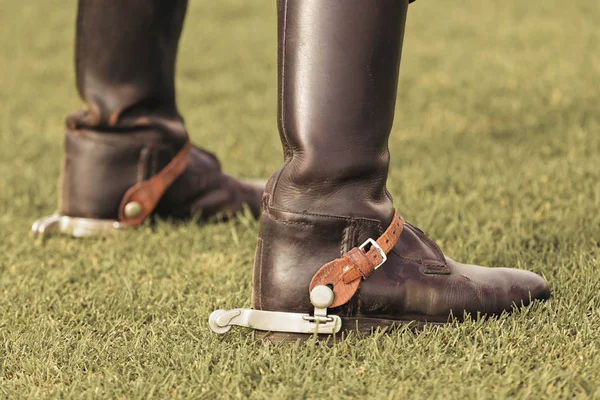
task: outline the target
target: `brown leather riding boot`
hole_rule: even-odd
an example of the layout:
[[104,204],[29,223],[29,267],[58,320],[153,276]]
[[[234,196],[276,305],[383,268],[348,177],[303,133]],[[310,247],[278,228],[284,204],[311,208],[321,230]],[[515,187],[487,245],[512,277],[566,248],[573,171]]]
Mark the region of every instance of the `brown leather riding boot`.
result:
[[[341,317],[342,329],[368,331],[375,327],[392,326],[402,323],[446,323],[453,316],[460,319],[465,315],[496,315],[550,296],[548,285],[540,276],[527,271],[460,264],[447,257],[421,230],[403,221],[395,212],[386,184],[389,162],[388,139],[393,120],[398,72],[408,1],[360,0],[280,0],[278,4],[279,22],[279,128],[286,161],[269,181],[265,193],[254,270],[253,309],[287,313],[256,313],[256,321],[238,323],[256,327],[265,326],[289,332],[296,329],[276,320],[292,313],[304,314],[296,326],[309,330],[302,321],[314,321],[318,311],[327,306],[329,315]],[[237,323],[234,312],[213,317],[217,328]],[[308,290],[329,285],[334,297],[327,299],[327,288],[312,300]],[[320,313],[322,323],[330,321]]]
[[191,145],[175,102],[174,76],[177,48],[187,6],[187,0],[121,1],[80,0],[76,28],[76,75],[79,94],[88,103],[88,109],[74,113],[67,119],[66,152],[59,212],[49,220],[40,221],[33,228],[39,232],[49,231],[51,227],[76,236],[92,235],[116,227],[137,225],[152,214],[178,219],[199,213],[202,219],[218,216],[226,217],[241,211],[246,204],[255,216],[259,215],[263,185],[240,182],[222,172],[218,161],[212,154]]

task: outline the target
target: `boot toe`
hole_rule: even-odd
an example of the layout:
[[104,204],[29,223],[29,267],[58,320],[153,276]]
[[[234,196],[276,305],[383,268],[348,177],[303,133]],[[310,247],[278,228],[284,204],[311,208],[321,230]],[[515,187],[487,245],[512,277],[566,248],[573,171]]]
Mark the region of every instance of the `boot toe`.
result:
[[522,294],[532,301],[537,300],[547,300],[550,296],[550,289],[548,283],[540,276],[530,271],[522,270],[509,269],[510,273],[515,275],[515,278],[518,278],[518,285]]
[[491,268],[474,265],[460,264],[448,259],[454,270],[472,283],[477,287],[478,296],[484,309],[476,311],[491,315],[497,315],[503,312],[510,312],[516,307],[526,306],[535,300],[547,300],[550,296],[550,288],[546,281],[540,276],[530,271],[506,268]]

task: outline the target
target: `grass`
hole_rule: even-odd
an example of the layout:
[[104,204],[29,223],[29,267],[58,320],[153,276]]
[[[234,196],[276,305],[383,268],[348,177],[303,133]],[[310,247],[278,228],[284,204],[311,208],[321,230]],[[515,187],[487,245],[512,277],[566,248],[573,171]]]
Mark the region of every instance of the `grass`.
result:
[[[75,3],[0,1],[0,209],[0,397],[15,398],[390,398],[600,398],[600,4],[589,0],[476,1],[440,2],[421,0],[410,7],[395,124],[390,144],[393,158],[388,186],[404,216],[430,234],[454,259],[493,266],[527,268],[545,276],[553,288],[553,299],[511,316],[413,333],[403,331],[367,338],[352,337],[329,348],[312,344],[287,346],[255,345],[248,330],[234,329],[224,337],[211,334],[205,320],[214,308],[250,306],[250,277],[258,223],[248,220],[209,226],[161,224],[101,240],[72,240],[56,236],[43,245],[35,244],[28,232],[32,220],[55,210],[62,153],[64,116],[81,105],[75,93],[72,56]],[[276,51],[275,6],[273,0],[223,1],[191,3],[178,66],[178,99],[194,141],[216,152],[228,172],[244,177],[268,176],[282,160],[276,127]]]

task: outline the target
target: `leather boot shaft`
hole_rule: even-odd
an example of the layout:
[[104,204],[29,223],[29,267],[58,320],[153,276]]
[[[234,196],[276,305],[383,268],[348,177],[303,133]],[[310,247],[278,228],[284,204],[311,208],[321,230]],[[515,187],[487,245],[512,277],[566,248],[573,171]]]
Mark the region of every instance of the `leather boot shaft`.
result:
[[[176,107],[174,77],[177,51],[188,0],[123,1],[79,0],[78,6],[75,55],[77,88],[81,97],[87,104],[87,109],[75,112],[67,118],[66,147],[59,212],[68,216],[116,220],[120,201],[124,194],[131,186],[152,176],[162,169],[184,144],[188,136]],[[217,161],[211,168],[219,169]],[[205,157],[212,163],[213,157]]]
[[388,139],[393,120],[402,43],[408,1],[334,0],[325,2],[318,0],[278,0],[279,48],[279,130],[284,150],[285,164],[272,178],[268,188],[270,206],[292,211],[374,218],[389,220],[393,213],[391,201],[385,187],[389,164]]
[[79,0],[76,31],[76,75],[77,87],[81,97],[88,105],[88,110],[75,113],[68,119],[68,128],[88,128],[100,130],[128,132],[139,127],[145,129],[150,126],[159,127],[166,137],[185,137],[186,133],[176,107],[174,77],[177,51],[188,0],[103,1],[99,0]]

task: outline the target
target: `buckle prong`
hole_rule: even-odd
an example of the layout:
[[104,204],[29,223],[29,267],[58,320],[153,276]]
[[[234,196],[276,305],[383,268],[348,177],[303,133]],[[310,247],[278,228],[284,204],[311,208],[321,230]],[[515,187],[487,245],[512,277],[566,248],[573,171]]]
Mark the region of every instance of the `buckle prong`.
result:
[[384,264],[387,260],[387,256],[383,249],[381,247],[374,239],[370,238],[368,238],[363,244],[359,246],[359,249],[364,250],[365,247],[370,244],[373,247],[378,250],[382,258],[382,262],[380,263],[376,266],[373,268],[376,270]]

